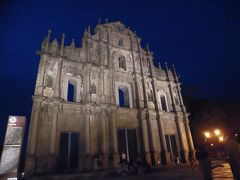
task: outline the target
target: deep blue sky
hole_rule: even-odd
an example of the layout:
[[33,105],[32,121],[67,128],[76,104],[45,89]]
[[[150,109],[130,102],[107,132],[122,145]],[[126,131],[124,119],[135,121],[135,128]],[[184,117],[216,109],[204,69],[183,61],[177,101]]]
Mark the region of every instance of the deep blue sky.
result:
[[111,21],[121,20],[125,25],[129,27],[141,37],[143,46],[148,43],[154,54],[155,61],[161,61],[162,64],[166,61],[170,64],[174,63],[181,78],[182,83],[187,86],[194,85],[198,86],[200,89],[198,96],[203,97],[240,99],[240,4],[239,0],[190,0],[146,0],[142,1],[138,0],[120,0],[116,1],[102,0],[81,1],[73,0],[58,1],[44,0],[31,0],[28,1],[10,0],[0,3],[0,108],[0,145],[8,114],[29,116],[31,109],[31,99],[34,89],[39,60],[39,56],[34,53],[40,48],[41,42],[46,35],[48,29],[53,29],[53,37],[57,37],[60,41],[61,33],[65,33],[67,43],[70,43],[71,38],[75,38],[76,43],[79,47],[84,28],[89,25],[93,28],[101,17],[104,22],[106,17]]

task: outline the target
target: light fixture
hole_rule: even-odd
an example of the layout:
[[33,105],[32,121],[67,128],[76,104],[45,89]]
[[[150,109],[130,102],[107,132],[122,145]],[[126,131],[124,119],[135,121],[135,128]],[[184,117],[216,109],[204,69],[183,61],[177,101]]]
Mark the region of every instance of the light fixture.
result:
[[210,138],[211,136],[210,132],[206,131],[205,133],[204,131],[204,134],[206,138]]
[[220,143],[221,142],[225,140],[224,139],[221,135],[219,138]]
[[215,135],[218,136],[220,135],[221,131],[219,129],[215,129],[214,132]]

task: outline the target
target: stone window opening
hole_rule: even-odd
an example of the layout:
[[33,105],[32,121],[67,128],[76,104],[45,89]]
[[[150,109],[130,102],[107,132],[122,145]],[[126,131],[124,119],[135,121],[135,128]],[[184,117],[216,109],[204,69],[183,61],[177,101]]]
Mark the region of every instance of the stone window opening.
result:
[[74,102],[76,102],[76,90],[77,84],[75,80],[70,80],[68,81],[67,96],[67,101]]
[[124,56],[120,56],[118,59],[119,64],[119,68],[124,68],[122,69],[126,70],[126,61]]
[[167,112],[168,111],[167,106],[166,98],[164,94],[162,94],[160,95],[161,107],[162,111],[166,111]]
[[128,88],[124,86],[120,86],[118,87],[119,101],[119,106],[121,107],[130,108],[129,93]]
[[94,83],[92,84],[90,89],[92,94],[97,94],[97,92],[96,85]]
[[45,83],[46,87],[52,88],[53,84],[53,81],[51,76],[50,75],[46,75],[46,79]]

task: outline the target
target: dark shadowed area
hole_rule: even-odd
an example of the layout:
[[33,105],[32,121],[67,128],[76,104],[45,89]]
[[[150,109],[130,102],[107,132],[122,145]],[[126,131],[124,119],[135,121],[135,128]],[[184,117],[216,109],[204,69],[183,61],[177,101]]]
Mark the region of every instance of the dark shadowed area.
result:
[[[105,0],[100,1],[94,0],[90,1],[64,0],[51,1],[47,0],[25,1],[10,0],[0,2],[0,82],[1,86],[0,91],[0,148],[3,141],[8,115],[21,115],[26,116],[29,122],[32,103],[31,96],[33,95],[39,60],[36,50],[40,49],[40,45],[43,39],[46,35],[48,29],[53,29],[52,38],[57,38],[59,43],[62,33],[66,33],[66,44],[69,44],[72,38],[75,38],[76,46],[80,46],[83,33],[85,28],[90,24],[92,32],[100,17],[104,23],[107,17],[109,22],[120,20],[138,34],[142,39],[142,45],[144,46],[148,43],[151,51],[153,51],[155,64],[167,62],[170,64],[175,64],[177,71],[181,76],[181,80],[185,94],[194,98],[217,99],[225,103],[226,102],[235,103],[231,100],[240,100],[240,32],[240,1],[236,0],[213,0],[209,1],[191,0],[166,0],[162,1],[146,0],[139,1],[135,0],[119,0],[115,1]],[[221,118],[228,115],[221,115],[225,109],[221,109],[211,116],[215,119]],[[189,110],[198,111],[200,106],[191,107],[194,101],[188,102]],[[209,108],[205,107],[206,102],[200,102],[204,104],[203,110],[204,114]],[[196,121],[205,122],[199,117]],[[237,111],[240,110],[236,108],[228,111]],[[204,115],[203,119],[208,119]]]

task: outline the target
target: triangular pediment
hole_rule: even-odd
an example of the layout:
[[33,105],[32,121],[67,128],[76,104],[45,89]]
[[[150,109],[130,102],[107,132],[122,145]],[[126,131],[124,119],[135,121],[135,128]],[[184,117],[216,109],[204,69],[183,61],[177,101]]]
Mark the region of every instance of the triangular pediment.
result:
[[128,28],[130,27],[126,27],[121,21],[114,21],[116,22],[112,22],[103,24],[104,26],[108,26],[110,28],[114,31],[121,33],[129,33],[135,35],[137,35]]

